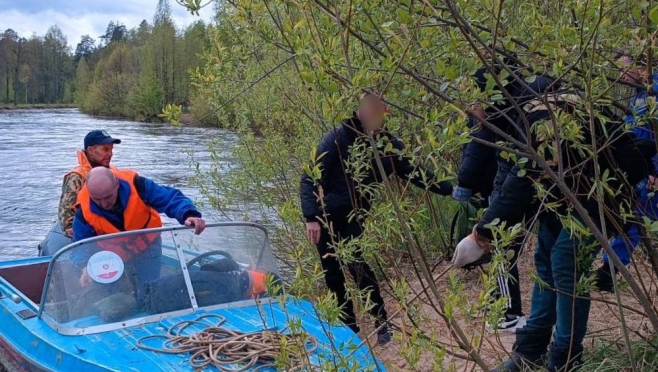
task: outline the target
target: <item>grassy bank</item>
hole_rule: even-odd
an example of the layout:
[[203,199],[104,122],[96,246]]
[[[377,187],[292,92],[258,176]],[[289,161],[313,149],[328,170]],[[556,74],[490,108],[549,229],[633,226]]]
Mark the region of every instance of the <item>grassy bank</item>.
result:
[[74,108],[78,107],[74,104],[20,104],[16,105],[10,104],[0,104],[0,111],[5,110],[10,110],[33,109],[51,109],[70,108]]

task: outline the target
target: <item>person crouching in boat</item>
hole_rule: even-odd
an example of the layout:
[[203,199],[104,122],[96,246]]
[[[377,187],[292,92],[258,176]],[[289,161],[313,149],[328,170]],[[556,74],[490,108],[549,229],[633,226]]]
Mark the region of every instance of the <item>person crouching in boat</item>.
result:
[[[179,223],[189,226],[194,226],[196,234],[200,234],[205,228],[206,224],[193,202],[179,190],[171,187],[162,186],[147,178],[139,176],[136,172],[128,170],[111,170],[102,166],[89,171],[86,183],[79,192],[78,201],[78,209],[73,221],[73,242],[97,236],[127,231],[161,227],[162,223],[159,213],[165,213],[168,217],[177,219]],[[87,269],[87,262],[94,253],[103,250],[114,252],[126,263],[130,263],[134,269],[139,292],[144,284],[159,277],[161,266],[160,259],[162,251],[160,235],[156,234],[144,234],[106,240],[98,242],[98,246],[85,246],[72,250],[71,260],[75,266],[81,270],[80,284],[83,288],[92,282]],[[142,294],[138,293],[136,298],[141,299]]]
[[116,168],[110,165],[113,154],[113,150],[114,144],[120,144],[122,140],[111,137],[105,130],[92,130],[84,137],[84,150],[78,150],[77,154],[78,166],[75,167],[64,176],[62,187],[62,192],[58,209],[58,217],[63,234],[69,238],[73,238],[73,230],[72,226],[74,217],[76,212],[76,205],[79,192],[82,188],[89,172],[95,167]]

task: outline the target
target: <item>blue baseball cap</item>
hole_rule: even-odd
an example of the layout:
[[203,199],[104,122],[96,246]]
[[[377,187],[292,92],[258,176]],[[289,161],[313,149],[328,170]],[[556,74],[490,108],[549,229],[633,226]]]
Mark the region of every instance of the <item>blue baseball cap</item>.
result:
[[84,147],[85,151],[89,146],[114,143],[112,144],[120,144],[122,140],[113,138],[104,130],[93,130],[86,135],[84,139]]

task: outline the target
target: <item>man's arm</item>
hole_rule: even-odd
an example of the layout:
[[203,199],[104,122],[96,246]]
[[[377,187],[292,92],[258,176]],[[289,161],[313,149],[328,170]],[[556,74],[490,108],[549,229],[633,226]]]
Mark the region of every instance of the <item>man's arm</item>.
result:
[[[420,188],[425,189],[429,187],[429,191],[441,195],[449,195],[453,192],[453,187],[451,183],[447,181],[436,182],[436,177],[433,172],[423,167],[414,165],[409,157],[404,155],[391,155],[394,162],[396,174],[403,179],[408,181]],[[394,148],[400,152],[404,150],[404,144],[398,139],[392,139]]]
[[62,188],[62,193],[60,199],[58,210],[58,218],[64,235],[71,237],[73,236],[73,221],[76,211],[77,196],[84,183],[84,180],[82,176],[76,173],[70,173],[64,177]]
[[141,176],[136,176],[134,182],[136,188],[140,196],[145,203],[157,211],[177,220],[181,224],[185,224],[186,219],[190,217],[203,217],[197,209],[192,200],[187,197],[179,190],[175,188],[160,185],[149,179]]
[[[457,186],[453,194],[458,199],[464,201],[468,201],[471,195],[491,187],[493,184],[493,179],[488,179],[488,176],[495,175],[492,168],[497,168],[496,149],[474,141],[471,141],[464,146],[461,164],[457,178]],[[494,143],[496,138],[491,131],[478,124],[475,125],[476,130],[471,133],[471,137]]]
[[[338,128],[326,134],[316,150],[317,158],[314,165],[319,163],[320,169],[320,180],[315,180],[305,172],[301,177],[300,188],[300,198],[303,215],[307,222],[317,222],[317,218],[322,216],[322,212],[320,203],[318,199],[319,197],[318,184],[326,184],[327,169],[340,165],[340,161],[337,140]],[[325,195],[326,206],[327,210],[331,210],[340,201],[333,201],[331,196]]]

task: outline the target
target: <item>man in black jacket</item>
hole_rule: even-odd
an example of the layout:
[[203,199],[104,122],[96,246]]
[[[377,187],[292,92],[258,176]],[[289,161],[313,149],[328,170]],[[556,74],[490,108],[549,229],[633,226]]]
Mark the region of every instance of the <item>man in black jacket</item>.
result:
[[[517,330],[511,359],[494,371],[499,372],[519,372],[541,364],[546,357],[549,372],[575,371],[580,363],[589,314],[590,302],[587,291],[578,285],[579,279],[590,270],[592,258],[599,247],[592,235],[577,231],[563,217],[569,215],[578,220],[582,219],[541,169],[531,161],[513,165],[501,188],[501,192],[495,197],[471,235],[459,243],[465,247],[472,243],[487,251],[494,236],[489,224],[496,220],[503,222],[510,226],[523,221],[527,214],[527,206],[537,202],[536,183],[543,184],[547,194],[542,196],[538,219],[538,241],[535,251],[535,264],[539,281],[535,284],[532,296],[531,313],[524,328]],[[560,148],[561,167],[566,170],[562,180],[598,225],[611,235],[620,232],[615,230],[616,221],[622,210],[633,203],[632,186],[655,171],[650,159],[656,154],[655,145],[623,130],[620,120],[605,107],[596,106],[597,115],[591,119],[582,108],[582,100],[573,94],[560,92],[544,95],[521,106],[524,111],[524,122],[518,119],[514,126],[529,137],[534,149],[544,154],[555,171],[559,167],[551,158],[552,151],[546,150],[547,145]],[[620,191],[612,196],[607,194],[600,200],[591,193],[595,174],[592,156],[585,151],[579,151],[580,145],[592,143],[592,137],[596,138],[599,148],[608,147],[597,155],[601,173],[610,172],[608,187]],[[581,122],[582,140],[576,143],[546,131],[554,113],[562,121],[568,115]],[[606,219],[598,218],[600,204],[607,211]],[[595,134],[588,131],[590,120],[594,121]],[[523,129],[527,122],[531,128]],[[513,136],[513,131],[505,133]]]
[[[462,160],[457,179],[458,183],[453,192],[453,198],[458,201],[469,201],[472,195],[479,192],[482,197],[490,197],[489,202],[501,193],[503,184],[514,164],[510,161],[502,158],[495,148],[479,142],[471,141],[464,146]],[[511,255],[503,255],[508,258],[508,266],[499,270],[497,281],[498,287],[497,296],[507,297],[507,308],[503,318],[497,324],[487,324],[487,329],[513,333],[525,325],[526,320],[522,310],[522,302],[520,286],[520,278],[517,262],[525,240],[524,235],[517,237],[514,242],[505,248]],[[508,121],[516,116],[516,112],[509,103],[504,101],[487,107],[475,105],[471,108],[472,115],[486,120],[502,129],[510,129]],[[536,76],[533,82],[527,87],[511,78],[504,88],[520,105],[537,95],[545,92],[552,83],[543,76]],[[471,136],[480,140],[492,143],[502,140],[493,131],[479,123],[473,116],[468,123],[471,130]],[[488,67],[482,67],[476,71],[473,77],[481,91],[485,91],[487,82]],[[532,204],[527,204],[524,212],[530,217],[533,213],[536,207]],[[504,63],[512,69],[518,68],[514,62],[508,58],[504,58]],[[494,66],[496,72],[500,72],[502,66]]]
[[[317,149],[316,162],[320,163],[321,175],[318,181],[305,174],[301,178],[301,202],[308,238],[317,248],[325,274],[326,286],[334,293],[343,311],[342,320],[357,334],[360,329],[357,324],[352,302],[347,297],[342,265],[335,254],[335,244],[341,240],[358,238],[363,232],[362,212],[370,209],[371,201],[367,186],[382,182],[383,178],[395,174],[417,186],[441,195],[451,195],[452,187],[449,182],[434,183],[435,176],[432,172],[413,165],[409,158],[401,154],[404,149],[403,143],[389,132],[383,130],[385,105],[378,96],[367,94],[361,99],[359,108],[350,119],[344,120],[341,126],[327,133]],[[362,258],[357,249],[355,260],[346,265],[360,290],[371,290],[370,298],[374,305],[370,312],[376,319],[376,325],[381,327],[378,334],[378,343],[385,344],[391,339],[386,324],[387,316],[377,280],[371,268]],[[380,174],[368,137],[372,135],[380,146],[376,149],[383,164],[385,175]]]

